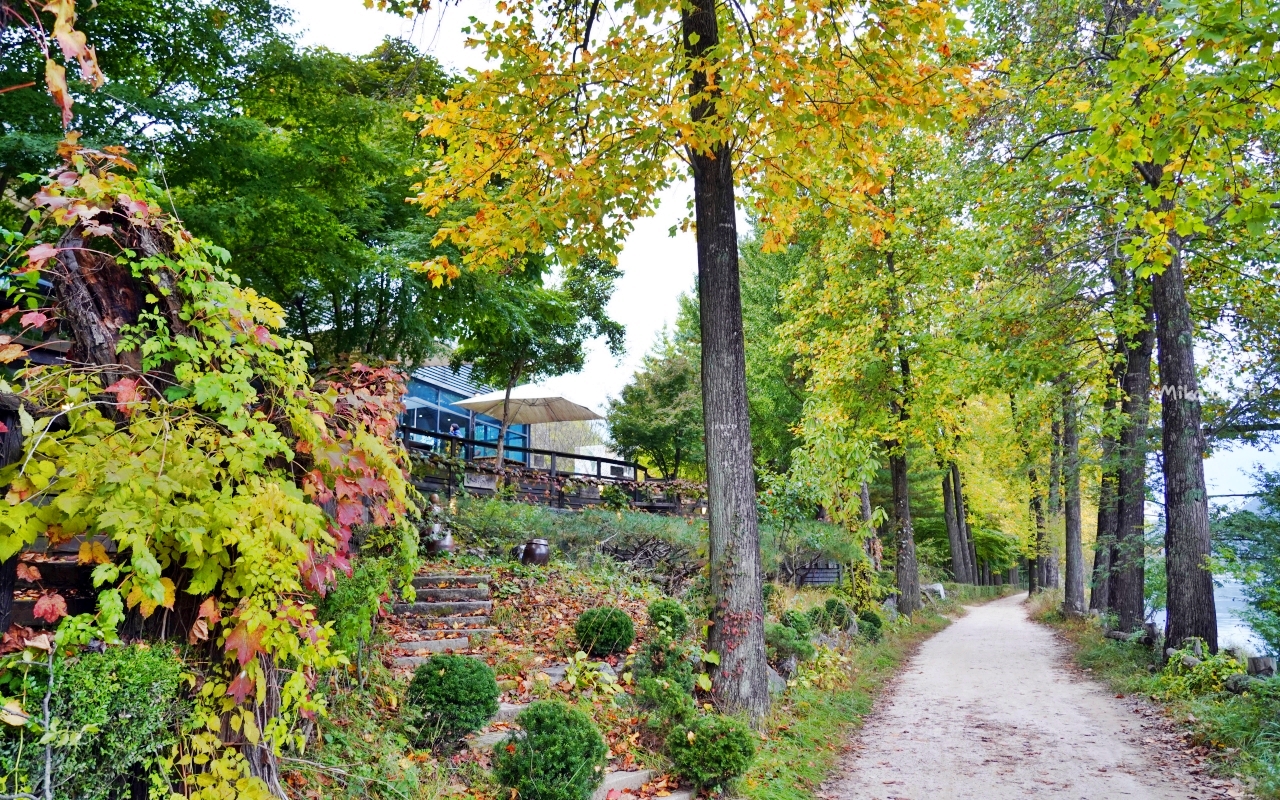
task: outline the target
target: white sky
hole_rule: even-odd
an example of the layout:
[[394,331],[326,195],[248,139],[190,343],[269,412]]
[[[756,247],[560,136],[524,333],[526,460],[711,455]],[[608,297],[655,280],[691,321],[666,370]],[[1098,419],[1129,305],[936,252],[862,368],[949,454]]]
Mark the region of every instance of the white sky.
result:
[[[685,182],[665,192],[657,216],[640,221],[625,243],[619,261],[623,274],[609,308],[612,317],[627,327],[627,354],[616,361],[599,342],[592,343],[583,372],[546,381],[542,386],[601,411],[607,398],[619,394],[664,326],[674,325],[679,295],[692,289],[697,268],[692,234],[682,233],[670,238],[667,230],[682,218],[691,187]],[[281,0],[295,15],[295,29],[302,43],[355,55],[369,52],[388,35],[408,39],[439,60],[448,69],[459,71],[484,65],[479,53],[466,47],[462,30],[469,16],[490,4],[470,4],[466,10],[443,2],[423,18],[412,20],[363,8],[362,0]],[[1259,462],[1273,470],[1280,469],[1280,454],[1247,448],[1220,451],[1205,462],[1209,495],[1252,492],[1251,474]]]

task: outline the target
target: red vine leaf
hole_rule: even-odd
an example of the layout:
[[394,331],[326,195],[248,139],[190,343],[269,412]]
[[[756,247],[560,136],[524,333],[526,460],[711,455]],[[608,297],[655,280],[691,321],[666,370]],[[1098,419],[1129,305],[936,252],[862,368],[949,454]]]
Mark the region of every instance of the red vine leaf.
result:
[[255,631],[250,632],[246,622],[242,622],[229,633],[224,644],[224,650],[228,652],[235,651],[239,664],[243,666],[253,659],[261,649],[261,640],[264,632],[264,628],[259,628]]
[[245,700],[256,688],[254,680],[248,676],[247,671],[241,670],[234,680],[229,684],[227,690],[235,699],[237,704],[242,704]]
[[122,378],[115,383],[105,388],[105,392],[115,394],[122,411],[127,415],[132,412],[132,406],[141,400],[142,396],[138,391],[139,379],[129,378]]
[[23,315],[20,320],[20,324],[24,327],[29,327],[42,328],[48,321],[48,317],[44,313],[37,311],[32,311]]
[[17,569],[17,577],[21,580],[33,583],[41,581],[42,577],[40,571],[36,567],[23,563],[19,563]]
[[62,595],[52,591],[43,593],[34,605],[33,616],[52,624],[68,614],[66,602]]

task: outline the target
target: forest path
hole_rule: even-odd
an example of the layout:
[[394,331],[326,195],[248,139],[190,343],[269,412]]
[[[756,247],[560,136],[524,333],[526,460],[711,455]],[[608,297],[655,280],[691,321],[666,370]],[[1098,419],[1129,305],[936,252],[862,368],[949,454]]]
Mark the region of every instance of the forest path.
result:
[[1157,739],[1177,739],[1149,716],[1135,715],[1133,701],[1117,699],[1099,685],[1073,674],[1066,665],[1066,650],[1049,629],[1029,621],[1021,594],[968,609],[968,614],[923,644],[852,743],[844,768],[825,785],[819,796],[839,800],[1022,800],[1040,798],[1165,800],[1240,796],[1239,790],[1219,781],[1194,780],[1168,747],[1154,746]]

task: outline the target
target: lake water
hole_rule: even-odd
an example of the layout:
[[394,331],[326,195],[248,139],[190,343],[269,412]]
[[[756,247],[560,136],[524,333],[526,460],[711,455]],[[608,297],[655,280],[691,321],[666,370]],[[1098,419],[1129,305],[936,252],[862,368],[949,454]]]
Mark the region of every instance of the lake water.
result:
[[[1220,578],[1215,581],[1215,601],[1218,625],[1219,649],[1242,648],[1252,655],[1258,655],[1265,652],[1267,647],[1240,615],[1248,608],[1241,583],[1234,579]],[[1158,629],[1162,630],[1165,623],[1165,613],[1162,609],[1154,615],[1153,619]]]

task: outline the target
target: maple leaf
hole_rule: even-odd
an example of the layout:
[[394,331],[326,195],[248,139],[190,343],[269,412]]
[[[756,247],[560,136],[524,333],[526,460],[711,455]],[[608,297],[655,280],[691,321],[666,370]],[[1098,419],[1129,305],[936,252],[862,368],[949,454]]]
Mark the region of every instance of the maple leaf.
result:
[[236,677],[228,686],[227,690],[235,699],[237,704],[243,704],[246,698],[255,690],[256,686],[255,681],[247,675],[247,671],[241,670]]
[[110,563],[110,559],[107,554],[104,546],[101,541],[91,540],[82,542],[79,548],[77,562],[82,565]]
[[17,569],[17,577],[21,580],[33,583],[41,581],[42,577],[40,571],[36,567],[23,563],[19,563]]
[[24,327],[42,328],[48,321],[48,316],[41,312],[37,311],[29,311],[20,318],[20,324]]
[[235,651],[239,664],[243,666],[253,659],[261,649],[261,640],[265,630],[260,627],[254,631],[250,631],[246,622],[241,621],[228,635],[224,643],[224,650],[228,652]]
[[132,378],[122,378],[113,384],[105,388],[104,392],[115,394],[122,411],[127,415],[131,414],[133,405],[142,399],[142,395],[138,391],[139,380]]
[[33,611],[34,616],[51,624],[68,614],[65,598],[56,592],[49,591],[42,594],[35,604]]
[[216,623],[221,620],[221,616],[216,600],[212,595],[203,601],[198,610],[198,618],[206,620],[210,623]]
[[364,521],[364,508],[362,504],[345,500],[340,500],[337,505],[336,521],[343,526],[347,526],[360,523]]
[[[55,245],[47,243],[43,243],[32,248],[26,252],[29,268],[38,269],[47,261],[55,256],[58,251]],[[19,310],[15,308],[8,313],[15,313]]]

